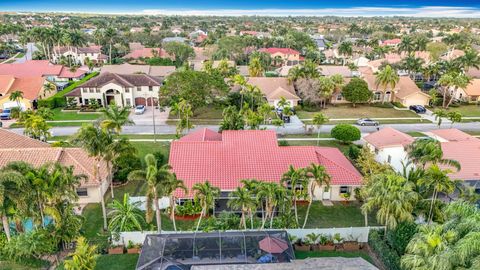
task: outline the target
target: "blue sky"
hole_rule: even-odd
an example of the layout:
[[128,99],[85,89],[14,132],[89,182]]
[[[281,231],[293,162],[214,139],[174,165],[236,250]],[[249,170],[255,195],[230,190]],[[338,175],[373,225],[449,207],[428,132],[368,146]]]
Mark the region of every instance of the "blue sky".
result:
[[175,0],[171,1],[159,0],[138,0],[134,1],[116,0],[84,0],[80,1],[62,0],[41,1],[37,0],[0,0],[0,11],[57,11],[109,13],[152,14],[217,15],[277,15],[281,16],[296,15],[309,15],[367,16],[384,15],[424,16],[437,17],[449,16],[454,17],[480,17],[480,0],[396,0],[343,0],[337,1],[327,0],[232,0],[228,1],[212,0]]

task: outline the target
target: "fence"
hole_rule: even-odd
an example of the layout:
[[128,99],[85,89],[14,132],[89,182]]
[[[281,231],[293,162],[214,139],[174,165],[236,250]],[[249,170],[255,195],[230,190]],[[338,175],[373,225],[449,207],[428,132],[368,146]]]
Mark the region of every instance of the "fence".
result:
[[[348,227],[346,228],[333,228],[311,229],[288,229],[286,230],[289,234],[294,236],[299,239],[303,238],[308,234],[312,233],[319,234],[332,235],[339,233],[341,237],[347,240],[355,240],[359,242],[368,242],[368,236],[371,229],[378,229],[384,227]],[[133,232],[121,232],[118,240],[113,240],[114,244],[128,244],[129,240],[135,244],[143,244],[147,234],[157,234],[157,231],[135,231]],[[179,233],[194,233],[190,231],[162,231],[162,233],[168,234]]]

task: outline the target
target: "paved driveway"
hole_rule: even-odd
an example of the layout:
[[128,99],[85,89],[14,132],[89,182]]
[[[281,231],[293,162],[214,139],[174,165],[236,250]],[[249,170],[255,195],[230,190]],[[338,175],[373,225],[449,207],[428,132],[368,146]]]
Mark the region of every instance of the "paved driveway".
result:
[[146,110],[143,114],[139,115],[135,114],[134,110],[133,108],[130,114],[130,119],[134,121],[136,126],[142,126],[149,125],[153,126],[153,120],[155,117],[155,124],[160,126],[161,125],[166,125],[166,121],[168,118],[169,113],[170,109],[166,107],[165,111],[161,112],[159,109],[155,109],[155,110],[151,107],[147,106]]

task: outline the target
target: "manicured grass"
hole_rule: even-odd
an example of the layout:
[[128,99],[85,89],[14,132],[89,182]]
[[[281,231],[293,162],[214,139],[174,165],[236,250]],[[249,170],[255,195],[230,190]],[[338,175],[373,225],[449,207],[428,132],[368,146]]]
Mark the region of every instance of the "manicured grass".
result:
[[[102,255],[98,257],[96,267],[95,265],[95,270],[101,270],[105,269],[114,270],[131,270],[135,269],[138,260],[139,254],[120,254],[118,255]],[[63,264],[56,268],[56,270],[64,270]]]
[[321,257],[336,257],[353,258],[360,257],[364,259],[373,264],[373,260],[372,259],[368,254],[367,252],[363,251],[295,251],[295,255],[296,259],[316,258]]
[[[213,106],[208,106],[206,107],[200,108],[194,111],[193,118],[194,119],[214,119],[219,120],[223,118],[222,114],[223,110],[224,109],[219,107]],[[174,114],[170,111],[169,119],[178,119],[178,115]]]
[[17,58],[23,58],[25,55],[25,53],[19,53],[14,57]]
[[159,151],[163,153],[165,157],[169,158],[168,157],[169,155],[169,151],[170,143],[166,142],[160,142],[154,143],[156,142],[138,142],[132,141],[131,143],[138,151],[138,155],[142,160],[143,163],[143,158],[146,154],[150,153],[154,153]]
[[52,127],[64,127],[77,126],[81,126],[85,124],[86,124],[90,123],[86,121],[87,122],[48,122],[48,125]]
[[[154,139],[154,135],[152,134],[133,134],[129,135],[121,135],[117,137],[132,139]],[[176,138],[175,134],[157,134],[155,135],[156,139],[176,139]],[[49,138],[49,140],[54,141],[63,141],[67,140],[71,137],[69,136],[54,136]]]
[[[335,106],[330,106],[318,112],[322,112],[330,118],[360,118],[364,117],[375,118],[382,118],[405,117],[420,117],[412,111],[406,110],[396,110],[392,108],[382,108],[373,106],[363,105],[358,105],[354,108],[350,105],[339,105]],[[316,112],[297,111],[297,114],[300,119],[311,119]]]
[[33,270],[42,269],[42,267],[40,266],[36,267],[26,266],[23,265],[18,263],[5,261],[1,261],[0,264],[0,269],[5,270]]
[[458,107],[452,107],[447,110],[449,111],[455,111],[460,112],[463,116],[470,117],[480,117],[480,106],[476,105],[462,105]]
[[[306,228],[329,228],[334,227],[338,228],[343,227],[360,227],[365,226],[365,220],[360,208],[360,204],[356,202],[349,202],[349,204],[344,205],[344,204],[335,202],[333,206],[325,206],[320,202],[317,201],[312,204]],[[303,225],[303,222],[307,207],[306,205],[299,205],[298,207],[299,219]],[[374,216],[375,215],[370,215],[368,219],[369,225],[374,226],[378,225]]]
[[[329,140],[327,141],[320,141],[318,142],[318,146],[327,147],[334,147],[340,149],[340,151],[344,152],[348,150],[349,146],[348,144],[344,144],[338,141],[334,140]],[[317,141],[287,141],[288,145],[295,146],[317,146]]]
[[[408,119],[384,120],[372,118],[373,119],[378,121],[380,125],[385,124],[407,124],[420,123],[418,124],[425,123],[432,123],[429,121],[421,118],[415,119]],[[354,120],[333,120],[335,121],[330,121],[325,124],[329,124],[332,125],[341,124],[349,124],[356,125],[356,121]],[[303,120],[301,121],[305,124],[311,125],[313,121],[309,120]]]
[[408,134],[413,137],[425,137],[426,135],[421,132],[417,132],[416,131],[412,132],[405,132]]
[[314,133],[310,134],[294,134],[278,135],[279,140],[280,139],[285,138],[317,138],[317,136],[320,138],[331,138],[331,137],[330,133],[321,133],[320,132],[319,137],[317,133]]
[[98,119],[101,115],[102,114],[92,113],[87,113],[67,112],[62,112],[60,107],[52,110],[54,114],[53,119],[51,120],[58,121],[79,120],[94,120]]

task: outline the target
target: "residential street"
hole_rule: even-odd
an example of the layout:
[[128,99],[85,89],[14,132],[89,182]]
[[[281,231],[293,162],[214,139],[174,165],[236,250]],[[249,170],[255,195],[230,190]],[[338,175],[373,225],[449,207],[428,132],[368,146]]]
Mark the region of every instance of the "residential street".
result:
[[[437,125],[432,123],[433,124],[392,124],[382,125],[379,127],[389,126],[403,132],[408,132],[419,131],[417,132],[427,131],[438,128]],[[140,125],[124,126],[122,134],[153,134],[153,125],[144,124]],[[301,125],[287,125],[284,127],[277,128],[273,126],[264,126],[268,129],[277,130],[277,133],[286,134],[304,134],[306,129]],[[74,134],[79,128],[78,126],[76,127],[54,127],[50,129],[53,136],[66,136]],[[466,131],[480,131],[480,122],[471,122],[469,123],[458,123],[453,125],[453,127]],[[176,127],[173,125],[158,125],[156,128],[156,134],[174,134]],[[367,127],[357,126],[363,133],[370,133],[376,131],[376,127],[368,126]],[[218,130],[218,125],[198,125],[193,130],[204,128],[209,128],[213,130]],[[325,125],[321,127],[321,133],[329,133],[330,131],[335,125]],[[10,129],[16,133],[23,134],[23,129],[21,128]],[[450,124],[444,124],[441,128],[450,128]]]

